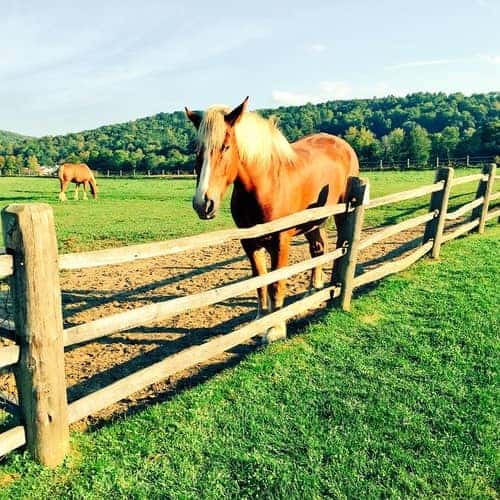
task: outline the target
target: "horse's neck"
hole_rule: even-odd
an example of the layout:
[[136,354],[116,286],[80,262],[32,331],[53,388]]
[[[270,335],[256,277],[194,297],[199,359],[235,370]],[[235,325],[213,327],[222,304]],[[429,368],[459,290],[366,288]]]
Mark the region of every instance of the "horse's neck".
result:
[[258,199],[259,197],[266,196],[275,189],[278,165],[264,165],[257,163],[245,163],[241,162],[238,167],[238,172],[236,180],[242,189],[248,193],[254,195]]
[[274,210],[279,204],[279,200],[286,197],[285,189],[289,187],[288,183],[283,182],[283,175],[287,173],[289,165],[277,162],[271,165],[265,165],[253,164],[247,165],[241,164],[239,168],[233,193],[233,215],[237,224],[240,225],[236,219],[238,217],[244,221],[248,218],[252,221],[250,225],[271,220],[274,218]]

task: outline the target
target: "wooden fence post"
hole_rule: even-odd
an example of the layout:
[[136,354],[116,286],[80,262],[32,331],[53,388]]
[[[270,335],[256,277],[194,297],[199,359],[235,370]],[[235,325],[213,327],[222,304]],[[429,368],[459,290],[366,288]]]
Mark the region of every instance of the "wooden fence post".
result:
[[438,211],[437,217],[429,221],[426,225],[423,238],[423,244],[427,243],[429,240],[433,239],[433,244],[431,252],[432,259],[439,257],[446,217],[450,192],[454,175],[454,169],[450,167],[445,167],[436,171],[435,182],[444,181],[444,185],[442,190],[432,193],[431,198],[429,211]]
[[22,416],[25,427],[27,448],[34,458],[43,465],[54,467],[61,463],[69,449],[68,407],[67,402],[64,366],[63,329],[57,243],[51,206],[45,204],[29,204],[25,205],[10,205],[2,211],[3,232],[7,252],[13,254],[14,272],[10,282],[14,301],[14,315],[17,340],[20,346],[20,359],[14,370],[19,396]]
[[489,203],[490,198],[495,180],[496,170],[496,163],[491,164],[483,167],[482,173],[488,175],[488,179],[486,181],[480,180],[478,186],[476,194],[476,198],[484,197],[483,203],[472,211],[471,220],[479,218],[479,224],[477,227],[477,231],[480,235],[484,232],[487,213],[488,213]]
[[338,298],[334,300],[334,304],[346,311],[350,310],[351,300],[354,288],[354,279],[358,254],[358,248],[364,217],[364,207],[368,200],[369,187],[368,180],[355,177],[351,177],[349,183],[349,188],[347,198],[347,204],[349,209],[354,209],[345,214],[343,223],[339,229],[338,240],[337,246],[346,248],[346,254],[334,262],[334,269],[332,275],[332,284],[340,286],[341,290]]

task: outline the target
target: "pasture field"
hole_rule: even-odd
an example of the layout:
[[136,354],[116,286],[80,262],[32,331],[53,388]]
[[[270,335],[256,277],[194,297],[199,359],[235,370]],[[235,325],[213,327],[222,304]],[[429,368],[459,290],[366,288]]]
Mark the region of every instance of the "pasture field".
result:
[[88,433],[72,435],[72,454],[56,471],[45,470],[17,452],[10,455],[0,467],[0,498],[255,498],[387,498],[498,498],[498,381],[499,288],[500,258],[498,252],[499,226],[489,225],[484,235],[473,235],[445,244],[440,262],[425,259],[406,271],[383,281],[377,288],[355,300],[351,315],[333,309],[320,315],[297,336],[248,355],[239,365],[167,401]]
[[[0,207],[13,203],[43,202],[51,204],[54,208],[60,251],[64,252],[90,250],[165,239],[170,239],[233,226],[229,209],[229,192],[218,216],[213,221],[200,221],[194,212],[191,203],[195,183],[194,179],[115,179],[99,178],[100,200],[72,201],[73,187],[68,190],[68,202],[62,203],[57,200],[59,182],[54,178],[30,178],[0,177]],[[377,197],[433,182],[434,171],[411,171],[407,172],[369,172],[363,175],[371,181],[371,197]],[[427,197],[369,211],[367,215],[367,225],[392,224],[419,211],[426,212]],[[471,196],[461,198],[458,194],[471,192],[476,187],[471,184],[455,188],[451,206],[462,203]],[[457,170],[455,176],[476,173],[477,169]]]
[[[83,433],[72,433],[72,454],[56,471],[44,470],[16,451],[0,463],[0,498],[46,498],[50,495],[73,498],[160,497],[184,498],[257,497],[472,497],[493,498],[498,496],[498,383],[499,285],[500,259],[498,251],[500,227],[492,220],[483,236],[474,235],[446,244],[439,262],[423,260],[410,269],[383,282],[354,301],[352,314],[326,309],[293,328],[298,334],[286,341],[245,355],[243,361],[189,390],[178,389],[162,403],[151,405],[124,418],[115,417]],[[57,202],[57,179],[0,178],[0,207],[10,203],[47,202],[53,206],[61,252],[86,250],[179,237],[233,226],[227,200],[215,221],[199,221],[191,208],[193,179],[100,179],[100,200]],[[369,172],[372,198],[432,183],[435,172]],[[428,196],[367,211],[365,227],[392,224],[428,210]],[[475,183],[454,187],[449,210],[473,198]],[[456,175],[476,174],[476,170],[456,171]]]

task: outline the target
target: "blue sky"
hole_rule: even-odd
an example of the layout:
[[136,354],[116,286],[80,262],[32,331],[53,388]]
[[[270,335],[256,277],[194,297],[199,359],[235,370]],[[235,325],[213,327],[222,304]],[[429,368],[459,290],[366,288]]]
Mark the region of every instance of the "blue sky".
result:
[[35,135],[55,134],[87,129],[158,113],[182,109],[185,104],[197,110],[215,103],[237,104],[248,94],[252,109],[335,99],[407,94],[416,91],[472,92],[500,91],[500,0],[339,1],[333,0],[271,1],[142,1],[88,0],[84,2],[20,0],[0,0],[0,129]]

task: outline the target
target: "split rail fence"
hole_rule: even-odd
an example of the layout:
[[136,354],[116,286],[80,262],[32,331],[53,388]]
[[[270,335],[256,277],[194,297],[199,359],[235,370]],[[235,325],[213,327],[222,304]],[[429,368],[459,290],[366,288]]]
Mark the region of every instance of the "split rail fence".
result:
[[[0,434],[0,456],[26,444],[31,456],[44,465],[57,466],[69,450],[69,425],[175,373],[208,360],[260,334],[266,330],[327,301],[345,310],[349,310],[354,289],[406,268],[425,255],[438,257],[443,243],[472,231],[483,233],[486,221],[500,217],[500,205],[490,209],[490,202],[500,199],[500,192],[493,193],[497,167],[493,164],[483,168],[482,173],[454,178],[453,168],[439,168],[433,184],[369,200],[367,180],[352,177],[346,203],[310,209],[275,221],[245,229],[230,229],[167,241],[96,251],[58,255],[52,211],[47,204],[8,205],[2,213],[5,248],[0,256],[0,278],[9,277],[13,301],[15,345],[0,348],[0,371],[14,371],[20,402],[7,401],[11,409],[18,410],[22,424]],[[112,265],[193,250],[233,240],[259,237],[302,224],[322,220],[334,214],[345,214],[345,223],[339,234],[339,245],[336,250],[259,276],[187,296],[180,297],[122,312],[64,329],[58,271]],[[228,333],[181,351],[68,404],[64,370],[64,347],[80,344],[232,298],[320,265],[331,264],[337,261],[331,281],[327,287]],[[356,267],[359,251],[398,233],[424,224],[422,244],[407,256],[356,275]],[[365,210],[420,197],[431,194],[429,212],[361,237]],[[478,181],[475,199],[452,212],[448,212],[448,201],[453,187]],[[445,232],[445,222],[465,216],[469,212],[473,212],[468,220]]]

